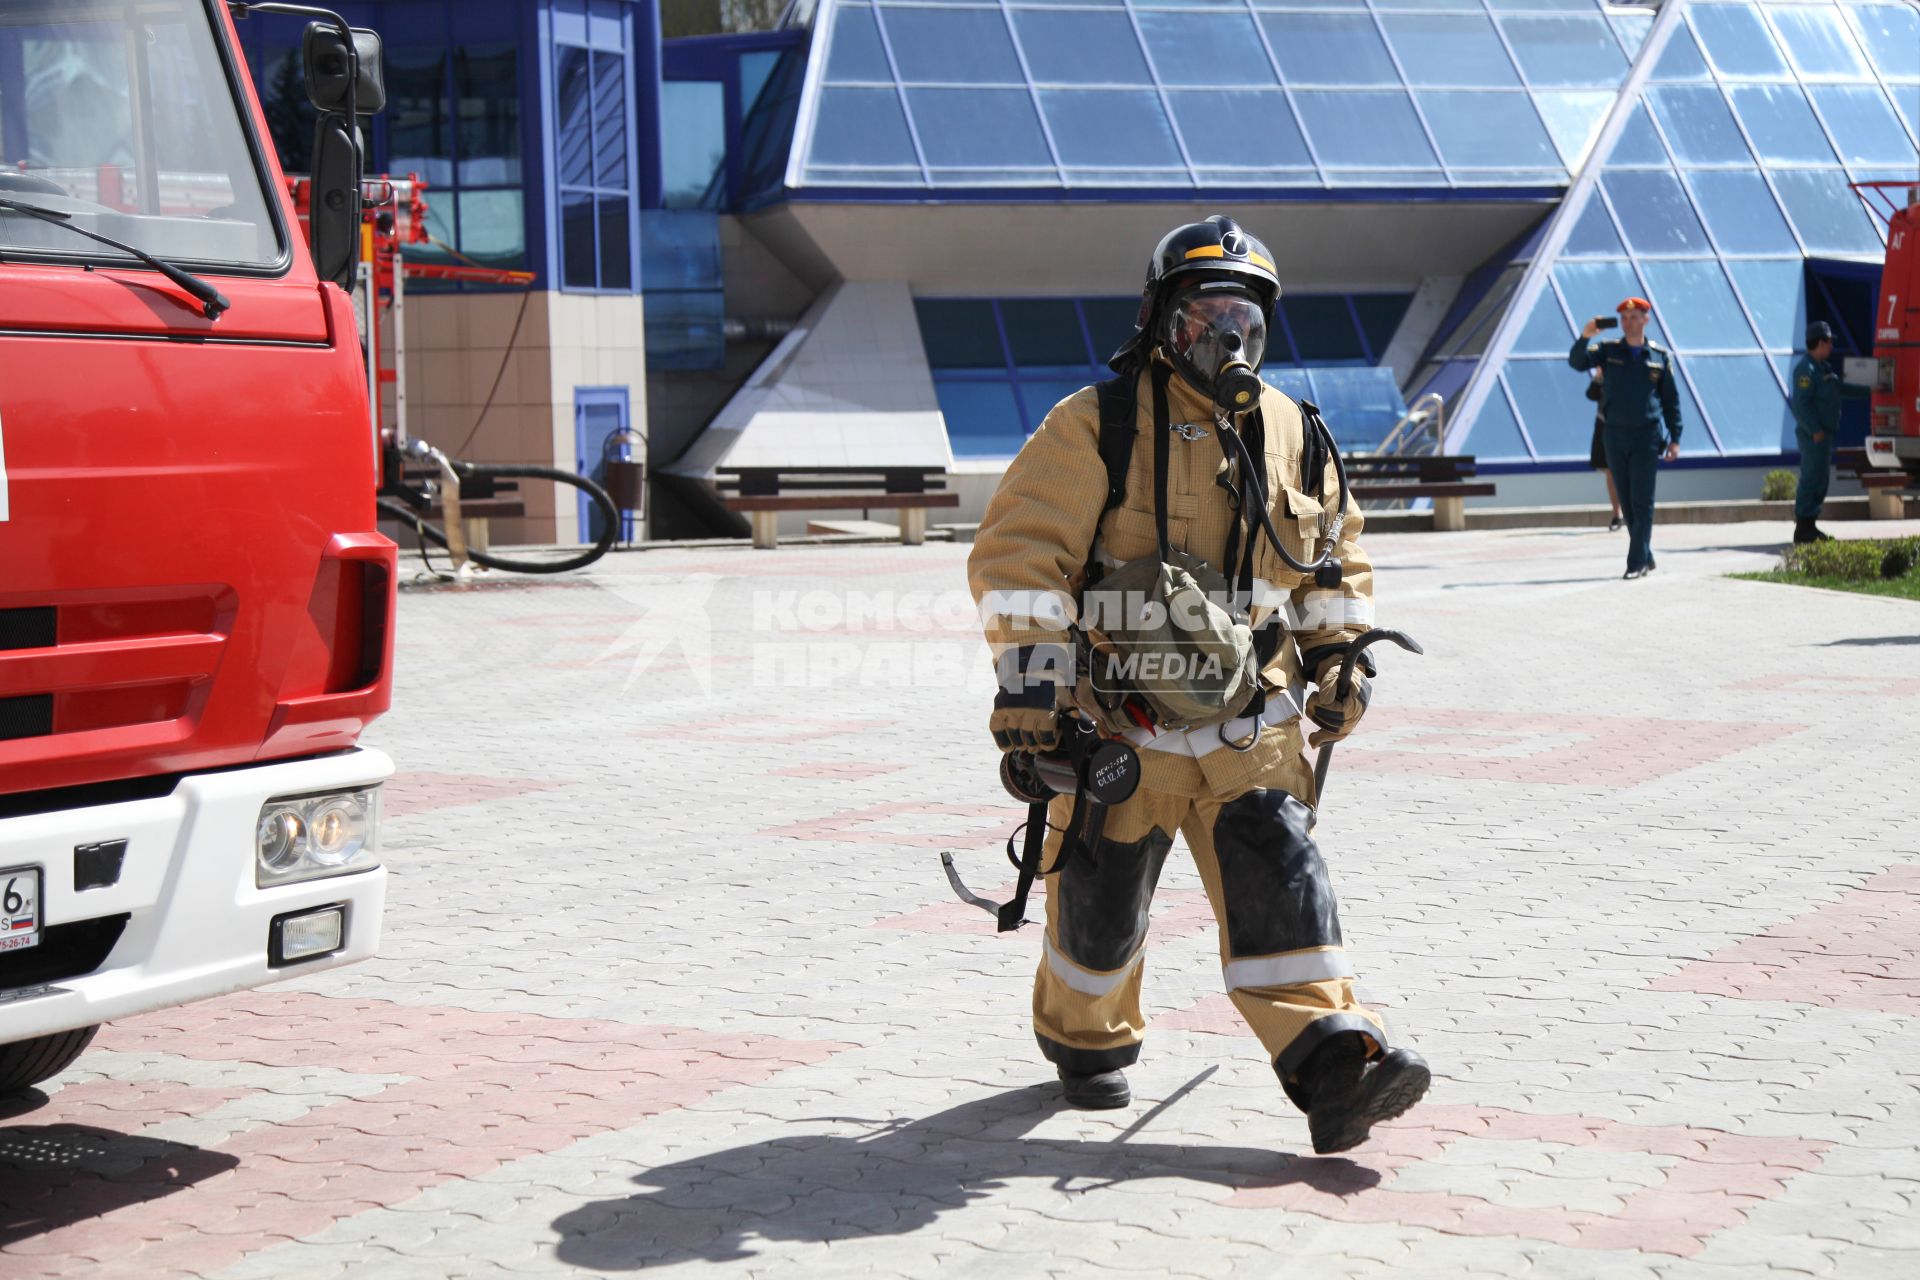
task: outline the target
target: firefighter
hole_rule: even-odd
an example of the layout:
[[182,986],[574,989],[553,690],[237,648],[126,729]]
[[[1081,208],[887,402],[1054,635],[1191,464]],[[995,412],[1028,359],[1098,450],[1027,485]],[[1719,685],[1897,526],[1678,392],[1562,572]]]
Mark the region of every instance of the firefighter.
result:
[[[1092,848],[1071,850],[1046,895],[1046,925],[1033,993],[1033,1023],[1041,1052],[1057,1069],[1067,1103],[1080,1108],[1124,1107],[1131,1099],[1123,1069],[1137,1060],[1144,1035],[1141,992],[1150,901],[1175,835],[1185,836],[1219,926],[1223,982],[1295,1105],[1306,1112],[1316,1152],[1343,1150],[1365,1141],[1369,1128],[1414,1106],[1430,1082],[1423,1059],[1389,1042],[1382,1018],[1359,1003],[1326,866],[1309,831],[1315,784],[1302,750],[1298,689],[1314,686],[1303,707],[1319,742],[1347,737],[1365,712],[1370,691],[1362,676],[1342,699],[1334,687],[1344,645],[1372,624],[1372,572],[1357,541],[1363,522],[1357,503],[1347,501],[1336,575],[1303,575],[1252,533],[1256,510],[1302,555],[1333,514],[1336,472],[1294,403],[1255,375],[1281,288],[1268,249],[1226,217],[1217,216],[1172,230],[1152,253],[1134,334],[1110,360],[1125,409],[1119,447],[1103,459],[1102,390],[1089,386],[1055,406],[1009,467],[986,511],[968,566],[1003,681],[990,724],[1001,750],[1046,750],[1057,743],[1062,709],[1090,706],[1092,682],[1076,671],[1071,632],[1079,586],[1102,569],[1156,555],[1202,561],[1253,585],[1256,622],[1289,619],[1251,663],[1258,696],[1236,719],[1200,728],[1153,723],[1135,706],[1127,736],[1140,749],[1142,782],[1132,798],[1110,810]],[[1073,800],[1059,797],[1049,815],[1045,866],[1057,866]]]
[[1834,441],[1840,423],[1842,391],[1840,379],[1830,364],[1834,332],[1828,322],[1818,321],[1809,326],[1806,336],[1806,352],[1792,368],[1790,402],[1801,459],[1795,502],[1794,544],[1831,540],[1829,535],[1815,527],[1829,489]]
[[1608,464],[1630,534],[1625,579],[1641,578],[1657,567],[1650,547],[1658,462],[1678,457],[1682,425],[1672,357],[1662,346],[1645,336],[1652,303],[1641,297],[1628,297],[1616,307],[1622,337],[1592,345],[1601,326],[1598,318],[1589,321],[1573,344],[1569,358],[1572,367],[1583,372],[1601,369],[1603,440]]

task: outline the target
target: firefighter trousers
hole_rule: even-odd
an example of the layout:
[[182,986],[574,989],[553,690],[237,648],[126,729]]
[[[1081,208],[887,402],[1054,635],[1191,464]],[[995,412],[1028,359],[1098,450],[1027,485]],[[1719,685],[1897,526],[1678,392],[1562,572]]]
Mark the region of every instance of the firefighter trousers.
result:
[[[1327,871],[1308,826],[1312,775],[1297,755],[1256,787],[1229,799],[1142,788],[1128,801],[1108,811],[1101,837],[1091,849],[1075,849],[1048,882],[1044,947],[1035,980],[1033,1006],[1035,1033],[1045,1057],[1065,1071],[1086,1074],[1121,1068],[1137,1061],[1145,1028],[1141,997],[1150,904],[1175,832],[1185,836],[1217,923],[1224,984],[1234,1005],[1261,1042],[1290,1097],[1303,1106],[1294,1076],[1308,1055],[1334,1033],[1358,1030],[1382,1050],[1387,1042],[1381,1018],[1359,1005]],[[1050,810],[1047,864],[1053,866],[1072,807],[1071,797],[1058,797]]]

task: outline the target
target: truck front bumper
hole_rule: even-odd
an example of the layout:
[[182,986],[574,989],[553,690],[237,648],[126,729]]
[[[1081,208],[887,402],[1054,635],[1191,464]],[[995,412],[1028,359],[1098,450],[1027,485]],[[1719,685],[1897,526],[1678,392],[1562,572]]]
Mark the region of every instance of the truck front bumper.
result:
[[[184,776],[167,796],[0,818],[0,869],[39,868],[42,900],[41,946],[0,953],[0,1043],[73,1029],[351,963],[376,952],[384,907],[386,874],[383,867],[264,889],[256,886],[256,833],[264,804],[270,799],[378,786],[394,772],[390,758],[375,749],[357,748],[337,754]],[[342,915],[340,948],[314,958],[276,965],[270,953],[278,919],[336,905]],[[77,850],[125,840],[117,877],[110,883],[80,889],[76,876],[88,873]],[[87,949],[111,943],[103,958]]]
[[1876,466],[1894,469],[1905,468],[1912,470],[1920,466],[1920,436],[1867,436],[1865,447],[1869,463]]

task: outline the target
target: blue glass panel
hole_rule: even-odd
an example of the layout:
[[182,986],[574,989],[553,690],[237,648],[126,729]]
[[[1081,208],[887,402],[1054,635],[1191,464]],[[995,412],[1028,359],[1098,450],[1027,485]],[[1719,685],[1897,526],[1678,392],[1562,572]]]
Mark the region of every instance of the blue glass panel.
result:
[[826,72],[829,81],[860,81],[891,82],[892,76],[871,8],[834,5],[832,36]]
[[[1614,316],[1620,302],[1629,296],[1644,296],[1645,289],[1631,265],[1624,262],[1583,261],[1555,263],[1553,276],[1571,315],[1583,326],[1588,318],[1599,316]],[[1661,341],[1657,315],[1649,325],[1648,333]]]
[[1509,360],[1503,374],[1539,458],[1588,457],[1590,450],[1595,405],[1584,397],[1589,377],[1569,367],[1563,351],[1558,360]]
[[1920,86],[1903,84],[1888,86],[1888,90],[1897,108],[1904,117],[1911,132],[1916,139],[1920,139]]
[[1400,80],[1371,17],[1361,14],[1261,13],[1261,19],[1288,84],[1393,85]]
[[1712,86],[1669,86],[1653,88],[1649,93],[1652,108],[1677,161],[1684,164],[1752,163],[1752,157],[1720,92]]
[[1009,458],[1016,454],[1026,437],[1012,386],[1009,382],[935,381],[935,390],[946,425],[950,444],[956,458]]
[[1138,298],[1085,298],[1081,302],[1082,311],[1093,345],[1093,351],[1097,361],[1102,363],[1133,335],[1135,321],[1140,303]]
[[1804,77],[1831,79],[1866,79],[1870,73],[1837,9],[1827,6],[1773,5],[1768,10],[1778,31],[1781,42],[1791,60]]
[[1417,86],[1516,86],[1521,82],[1490,20],[1482,16],[1405,14],[1387,14],[1380,19],[1410,83]]
[[1602,180],[1614,212],[1634,252],[1646,254],[1694,254],[1711,252],[1710,244],[1675,174],[1661,171],[1620,171],[1606,173]]
[[1007,360],[996,323],[993,303],[983,299],[915,299],[914,304],[923,343],[931,369],[1006,369]]
[[1261,369],[1262,379],[1296,400],[1312,400],[1314,394],[1307,370],[1293,365],[1270,365]]
[[1437,163],[1406,92],[1300,92],[1294,95],[1304,126],[1324,167],[1351,167],[1431,166]]
[[895,89],[827,88],[820,92],[809,163],[824,165],[868,165],[917,164],[917,159]]
[[1035,10],[1014,10],[1014,20],[1029,69],[1036,83],[1095,84],[1151,84],[1151,76],[1130,22],[1124,13]]
[[1188,13],[1142,10],[1138,15],[1139,25],[1162,85],[1195,85],[1209,87],[1232,85],[1274,85],[1278,81],[1250,16],[1214,13]]
[[724,313],[725,301],[722,291],[703,292],[673,292],[648,295],[643,321],[643,336],[646,364],[651,369],[681,371],[718,369],[725,365]]
[[1772,349],[1797,349],[1803,340],[1807,322],[1805,269],[1803,260],[1797,258],[1790,260],[1745,260],[1727,262],[1727,267],[1757,326],[1763,346]]
[[1301,362],[1310,364],[1349,360],[1360,361],[1367,358],[1344,295],[1295,295],[1283,295],[1280,304]]
[[1653,77],[1656,82],[1695,81],[1710,79],[1710,73],[1696,43],[1687,27],[1682,23],[1673,30],[1654,70]]
[[662,201],[666,208],[701,208],[726,157],[725,86],[715,81],[665,81],[660,84]]
[[1687,13],[1711,63],[1724,76],[1732,78],[1787,78],[1789,73],[1771,33],[1755,10],[1745,7],[1714,4],[1690,6]]
[[1732,99],[1761,159],[1768,163],[1835,163],[1834,154],[1800,89],[1789,85],[1737,87],[1731,90]]
[[1090,359],[1076,309],[1071,299],[1057,298],[1004,299],[1000,304],[1000,312],[1014,364],[1024,369],[1088,366]]
[[1028,421],[1023,425],[1029,435],[1040,424],[1056,405],[1090,385],[1089,377],[1078,378],[1020,379],[1019,386]]
[[1466,434],[1461,451],[1482,461],[1505,460],[1530,460],[1532,455],[1528,451],[1502,387],[1496,378],[1478,415]]
[[627,169],[628,151],[626,140],[627,101],[625,87],[625,61],[620,53],[595,51],[592,56],[594,71],[593,113],[594,125],[595,176],[598,187],[622,190],[627,189]]
[[1180,166],[1183,162],[1158,96],[1150,92],[1115,90],[1045,90],[1039,95],[1063,166],[1111,167],[1129,169]]
[[1053,162],[1027,89],[964,89],[920,88],[908,90],[908,100],[928,165],[1003,166],[1049,166]]
[[1002,14],[998,9],[971,9],[882,6],[880,13],[902,82],[1024,83],[1024,77]]
[[1652,20],[1651,15],[1643,13],[1629,13],[1611,15],[1610,21],[1630,61],[1636,58],[1643,47],[1651,28]]
[[1669,163],[1668,156],[1655,130],[1644,103],[1635,106],[1606,161],[1610,166],[1653,165],[1664,167]]
[[1626,251],[1602,200],[1596,194],[1590,196],[1567,240],[1564,251],[1567,255],[1577,257],[1625,257]]
[[1808,253],[1880,256],[1883,250],[1878,230],[1858,196],[1848,188],[1844,174],[1837,170],[1780,170],[1772,174],[1777,192]]
[[1338,443],[1344,448],[1371,448],[1389,433],[1405,413],[1405,406],[1392,369],[1376,367],[1308,368],[1313,401],[1321,410]]
[[1848,163],[1889,164],[1913,163],[1916,157],[1915,147],[1881,90],[1875,86],[1843,86],[1823,85],[1810,88],[1809,93],[1839,148],[1842,160]]
[[1697,205],[1722,253],[1735,254],[1766,253],[1798,253],[1798,246],[1763,177],[1757,171],[1696,171],[1686,176]]
[[1535,104],[1564,162],[1571,168],[1580,164],[1615,100],[1614,93],[1569,91],[1565,92],[1541,92],[1533,95]]
[[[1683,372],[1691,380],[1710,415],[1724,453],[1776,452],[1782,449],[1792,428],[1786,401],[1765,356],[1757,355],[1696,357],[1685,362]],[[1705,452],[1705,433],[1688,424],[1682,439],[1692,453]]]
[[1526,323],[1518,335],[1512,349],[1516,355],[1566,355],[1572,342],[1573,332],[1552,289],[1543,288]]
[[1846,6],[1845,11],[1873,62],[1883,77],[1895,80],[1920,80],[1920,12],[1910,5],[1896,4]]
[[1352,301],[1357,314],[1373,360],[1380,361],[1412,302],[1412,294],[1361,294],[1353,296]]
[[591,186],[593,181],[593,161],[591,127],[591,55],[589,50],[575,46],[560,46],[556,52],[555,88],[559,178],[562,185]]
[[1649,261],[1641,263],[1641,269],[1665,328],[1679,350],[1736,350],[1754,347],[1758,342],[1720,265],[1714,260],[1680,261]]
[[1251,167],[1310,165],[1312,161],[1283,91],[1224,90],[1220,91],[1172,91],[1167,96],[1194,165],[1244,166]]
[[1604,19],[1595,13],[1529,17],[1503,17],[1503,28],[1529,84],[1536,86],[1616,86],[1627,69],[1627,61]]
[[1493,167],[1538,166],[1558,169],[1559,158],[1526,93],[1520,92],[1456,91],[1424,91],[1417,96],[1445,164],[1453,166]]

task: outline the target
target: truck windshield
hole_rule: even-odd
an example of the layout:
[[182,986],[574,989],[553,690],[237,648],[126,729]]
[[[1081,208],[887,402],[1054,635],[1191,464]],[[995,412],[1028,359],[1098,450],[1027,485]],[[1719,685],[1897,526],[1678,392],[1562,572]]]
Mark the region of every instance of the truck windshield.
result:
[[[221,57],[206,0],[0,0],[0,194],[71,215],[69,221],[177,263],[212,269],[273,267],[283,259],[284,249]],[[0,257],[34,255],[131,263],[135,260],[35,217],[0,215]]]

